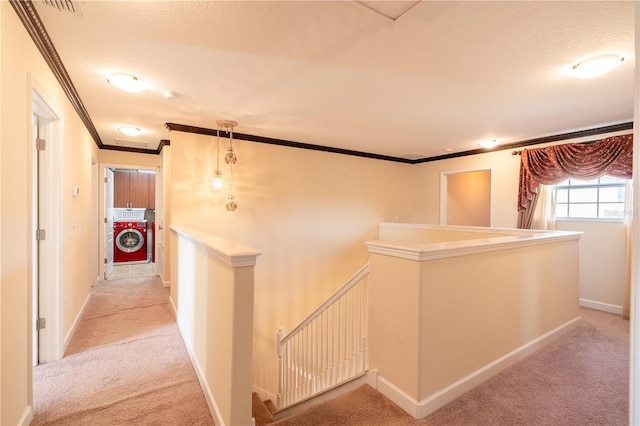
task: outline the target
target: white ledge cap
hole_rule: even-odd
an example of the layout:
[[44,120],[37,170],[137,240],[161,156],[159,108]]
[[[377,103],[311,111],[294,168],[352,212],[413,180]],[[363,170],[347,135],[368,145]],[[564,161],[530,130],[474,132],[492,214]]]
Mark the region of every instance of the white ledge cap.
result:
[[206,247],[209,253],[219,258],[232,267],[256,266],[257,257],[263,253],[253,248],[221,238],[208,233],[184,226],[169,226],[170,230],[182,237],[189,239]]
[[411,243],[389,240],[378,240],[366,242],[370,253],[373,253],[403,258],[416,261],[423,261],[443,258],[469,255],[493,251],[504,250],[542,244],[550,244],[564,241],[579,240],[583,233],[568,231],[555,231],[537,232],[531,233],[517,233],[520,235],[508,235],[497,237],[481,238],[456,241],[425,243]]

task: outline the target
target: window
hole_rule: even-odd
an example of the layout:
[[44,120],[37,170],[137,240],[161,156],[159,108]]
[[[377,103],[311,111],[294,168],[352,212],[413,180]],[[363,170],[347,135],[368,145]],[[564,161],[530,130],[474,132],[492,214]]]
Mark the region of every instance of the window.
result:
[[588,180],[568,179],[556,185],[556,207],[555,214],[556,218],[569,218],[599,220],[624,219],[625,189],[626,179],[604,176],[598,179]]

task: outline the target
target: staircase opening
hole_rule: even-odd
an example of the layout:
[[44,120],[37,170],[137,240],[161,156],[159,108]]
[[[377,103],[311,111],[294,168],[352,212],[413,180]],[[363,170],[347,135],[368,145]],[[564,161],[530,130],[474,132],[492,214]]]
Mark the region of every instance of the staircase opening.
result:
[[285,336],[282,327],[278,332],[279,386],[277,405],[279,412],[360,377],[364,375],[368,368],[367,329],[367,302],[369,267],[368,262],[324,303],[289,333]]

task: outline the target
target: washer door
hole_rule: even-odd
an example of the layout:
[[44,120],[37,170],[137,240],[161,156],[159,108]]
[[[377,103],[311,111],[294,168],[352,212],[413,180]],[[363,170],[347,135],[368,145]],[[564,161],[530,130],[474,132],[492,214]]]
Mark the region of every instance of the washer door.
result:
[[142,247],[144,243],[144,239],[143,234],[139,231],[135,229],[128,229],[119,233],[116,238],[116,245],[121,252],[130,253],[134,252],[138,250]]

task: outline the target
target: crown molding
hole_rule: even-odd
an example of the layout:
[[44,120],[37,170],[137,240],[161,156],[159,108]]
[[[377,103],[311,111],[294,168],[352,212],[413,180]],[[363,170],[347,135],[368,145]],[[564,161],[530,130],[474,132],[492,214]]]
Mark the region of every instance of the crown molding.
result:
[[48,65],[60,84],[63,90],[93,139],[97,146],[101,149],[105,148],[95,127],[88,113],[51,40],[31,0],[10,0],[10,3]]
[[[555,142],[583,137],[595,136],[620,131],[633,130],[633,122],[627,122],[618,124],[565,133],[521,141],[497,146],[491,149],[477,149],[438,156],[415,159],[410,159],[388,156],[324,146],[245,134],[233,132],[234,139],[304,149],[362,157],[411,164],[417,164],[484,153]],[[218,130],[174,123],[166,123],[165,125],[169,131],[176,131],[213,136],[217,135]],[[220,130],[220,136],[229,137],[228,132]]]
[[[233,132],[234,139],[267,144],[282,146],[340,154],[368,158],[412,164],[414,160],[371,153],[325,146],[292,141],[247,134]],[[176,131],[213,136],[217,136],[217,129],[212,129],[166,122],[165,126],[171,131]],[[229,133],[220,129],[220,136],[229,137]]]
[[557,142],[565,140],[594,136],[621,131],[633,130],[633,122],[626,122],[617,124],[597,127],[583,130],[564,133],[510,143],[500,145],[490,149],[483,148],[465,151],[438,156],[430,157],[414,160],[414,164],[441,160],[485,153],[489,152],[506,150],[542,144]]

